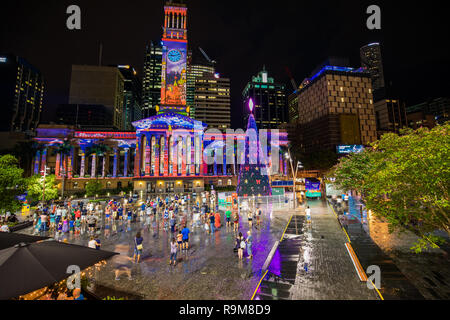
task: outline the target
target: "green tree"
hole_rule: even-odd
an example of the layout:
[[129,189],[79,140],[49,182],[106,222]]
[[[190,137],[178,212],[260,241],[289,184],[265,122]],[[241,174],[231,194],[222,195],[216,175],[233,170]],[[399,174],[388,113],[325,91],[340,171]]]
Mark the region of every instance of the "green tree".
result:
[[26,189],[26,182],[22,175],[23,175],[23,169],[19,168],[18,164],[19,164],[18,160],[13,156],[8,154],[9,155],[0,156],[0,213],[3,214],[8,211],[15,212],[21,208],[21,203],[16,197],[23,194]]
[[[39,175],[35,175],[28,178],[27,177],[27,181],[28,199],[32,201],[42,201],[43,189],[44,185],[42,181],[43,176]],[[45,182],[45,201],[56,199],[58,195],[58,189],[56,183],[56,179],[55,175],[46,175]]]
[[101,182],[97,180],[93,180],[88,182],[85,188],[86,192],[86,195],[90,197],[91,196],[95,196],[100,193],[103,188]]
[[419,252],[430,247],[436,247],[445,240],[432,234],[437,230],[442,230],[450,234],[450,206],[449,201],[450,179],[450,123],[429,130],[424,128],[413,131],[409,129],[404,131],[399,135],[391,133],[383,135],[381,139],[372,144],[373,148],[360,154],[353,154],[343,159],[334,167],[333,172],[337,185],[343,189],[353,189],[363,193],[366,206],[373,211],[376,216],[383,218],[389,223],[390,232],[409,230],[418,236],[419,240],[412,249]]

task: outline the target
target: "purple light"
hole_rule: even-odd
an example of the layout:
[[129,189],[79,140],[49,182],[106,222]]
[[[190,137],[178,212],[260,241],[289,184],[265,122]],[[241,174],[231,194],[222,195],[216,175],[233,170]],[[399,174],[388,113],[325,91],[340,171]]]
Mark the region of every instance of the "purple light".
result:
[[249,101],[249,108],[251,113],[252,113],[254,106],[254,104],[252,98],[250,98]]

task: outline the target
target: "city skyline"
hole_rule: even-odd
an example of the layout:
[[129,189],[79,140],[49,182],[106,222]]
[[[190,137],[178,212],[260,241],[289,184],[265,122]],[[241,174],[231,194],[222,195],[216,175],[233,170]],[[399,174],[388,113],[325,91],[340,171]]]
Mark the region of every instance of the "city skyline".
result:
[[[288,3],[283,6],[257,5],[256,0],[239,4],[209,3],[194,1],[187,1],[190,50],[200,46],[217,62],[216,71],[231,79],[232,127],[239,127],[241,116],[241,99],[240,94],[248,81],[265,65],[269,73],[279,82],[286,83],[287,95],[294,91],[284,67],[290,68],[297,84],[310,74],[314,67],[330,55],[350,57],[350,67],[359,67],[359,48],[371,42],[381,42],[386,86],[393,86],[395,97],[405,100],[408,105],[421,102],[428,98],[445,96],[449,80],[441,79],[435,70],[450,71],[450,56],[443,42],[432,41],[445,31],[436,27],[440,13],[432,12],[437,22],[421,20],[421,25],[411,23],[419,14],[428,12],[433,8],[396,8],[388,3],[382,3],[382,29],[378,31],[368,30],[365,23],[368,16],[365,12],[367,4],[354,2],[334,5],[325,3],[307,4]],[[4,10],[10,14],[2,20],[5,26],[0,45],[0,53],[10,52],[27,59],[41,71],[46,81],[46,92],[42,120],[48,121],[57,104],[67,103],[69,92],[70,70],[72,64],[97,65],[100,40],[103,45],[102,65],[129,64],[135,66],[142,80],[145,43],[160,38],[164,0],[145,3],[123,4],[121,11],[112,6],[97,5],[83,1],[78,2],[82,13],[82,30],[70,31],[65,26],[67,2],[47,4],[44,9],[28,1],[23,0]],[[20,27],[10,28],[12,19],[26,20]],[[298,32],[297,20],[304,26],[303,31]],[[320,11],[320,20],[315,14]]]

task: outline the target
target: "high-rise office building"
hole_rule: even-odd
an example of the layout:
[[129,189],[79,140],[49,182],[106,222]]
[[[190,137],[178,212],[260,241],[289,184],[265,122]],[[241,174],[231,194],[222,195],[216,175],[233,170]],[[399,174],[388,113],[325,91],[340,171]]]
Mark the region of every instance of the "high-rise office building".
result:
[[160,104],[161,94],[162,57],[162,43],[159,41],[152,41],[146,45],[144,61],[144,70],[142,78],[142,118],[147,118],[156,114],[156,106]]
[[124,101],[123,106],[124,114],[123,119],[124,123],[123,130],[131,131],[134,129],[131,123],[137,120],[142,119],[142,109],[141,111],[142,96],[141,92],[142,88],[141,82],[137,76],[137,72],[132,66],[126,65],[118,65],[117,67],[122,74],[124,78]]
[[360,52],[361,66],[367,69],[371,76],[374,100],[376,102],[384,98],[386,94],[385,88],[385,84],[383,67],[381,51],[381,47],[379,43],[372,43],[367,45],[360,48]]
[[252,77],[252,79],[246,86],[242,93],[243,99],[243,122],[242,124],[245,128],[249,114],[247,107],[250,97],[253,101],[254,105],[254,110],[253,112],[257,126],[261,129],[278,129],[280,125],[287,123],[288,113],[286,104],[285,85],[280,83],[275,83],[274,78],[268,76],[268,73],[263,66],[263,70],[259,72],[257,76]]
[[374,103],[374,107],[377,129],[377,133],[378,139],[385,133],[391,132],[398,133],[401,128],[407,127],[407,119],[406,114],[405,103],[399,100],[383,99],[379,101]]
[[187,104],[190,108],[190,117],[195,118],[195,93],[196,79],[203,77],[213,77],[215,73],[215,69],[214,66],[204,62],[195,62],[191,61],[188,65],[187,78]]
[[230,89],[230,79],[226,78],[221,78],[218,74],[210,75],[206,74],[195,79],[195,96],[193,108],[194,110],[191,114],[193,119],[206,123],[209,128],[215,128],[223,130],[229,128],[231,124],[231,112]]
[[377,139],[375,115],[373,103],[371,75],[363,69],[355,69],[346,67],[324,66],[312,77],[304,80],[298,91],[298,123],[302,129],[301,133],[303,152],[309,154],[322,150],[336,151],[337,145],[367,145]]
[[35,130],[39,122],[42,109],[44,89],[44,81],[41,72],[23,58],[10,54],[0,55],[0,91],[2,111],[2,116],[0,122],[0,131],[31,133]]
[[112,121],[111,126],[119,130],[124,130],[124,112],[123,108],[124,98],[124,77],[117,67],[78,65],[72,65],[72,69],[69,98],[69,104],[103,105],[111,110],[112,116]]

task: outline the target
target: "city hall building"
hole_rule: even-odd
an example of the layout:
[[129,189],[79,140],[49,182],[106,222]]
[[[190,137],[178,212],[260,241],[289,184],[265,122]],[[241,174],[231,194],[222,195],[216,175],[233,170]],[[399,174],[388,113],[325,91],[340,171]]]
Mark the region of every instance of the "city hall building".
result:
[[[139,193],[186,193],[203,191],[206,184],[217,186],[236,186],[240,168],[238,157],[242,157],[238,147],[239,141],[248,143],[248,138],[244,132],[228,133],[208,132],[206,124],[189,117],[190,109],[186,102],[187,14],[187,8],[183,4],[167,3],[165,8],[162,49],[161,104],[156,107],[157,115],[133,122],[134,131],[121,132],[117,131],[80,131],[74,127],[58,125],[39,125],[35,139],[38,145],[33,168],[34,174],[42,174],[45,167],[50,168],[50,173],[55,173],[61,189],[64,181],[64,190],[70,194],[84,189],[89,181],[96,180],[101,182],[104,189],[112,190],[129,186]],[[270,156],[274,144],[279,148],[287,147],[287,134],[268,130],[267,135],[268,144],[267,151]],[[285,159],[279,151],[280,165],[270,169],[273,174],[287,175],[287,167]],[[206,152],[213,156],[214,162],[206,161]],[[220,143],[228,140],[233,143]]]

